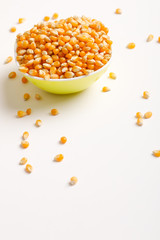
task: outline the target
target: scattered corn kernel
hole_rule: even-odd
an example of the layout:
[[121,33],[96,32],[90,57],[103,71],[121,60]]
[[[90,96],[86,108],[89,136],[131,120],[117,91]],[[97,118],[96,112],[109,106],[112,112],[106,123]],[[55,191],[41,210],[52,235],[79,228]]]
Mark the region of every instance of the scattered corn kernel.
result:
[[156,157],[160,157],[160,150],[154,150],[153,153],[154,156]]
[[143,124],[143,120],[140,116],[140,118],[137,118],[137,124],[138,126],[142,126]]
[[102,92],[106,92],[111,91],[109,90],[111,89],[106,86],[105,85],[102,89]]
[[29,136],[29,134],[26,130],[23,134],[23,139],[26,140]]
[[147,112],[144,114],[144,118],[149,119],[147,118],[151,118],[152,114],[152,112]]
[[59,154],[55,156],[55,161],[60,162],[64,159],[64,158],[63,154]]
[[59,15],[57,14],[59,13],[54,13],[53,15],[53,19],[57,19]]
[[27,163],[28,159],[25,157],[24,157],[20,160],[19,164],[21,165],[25,165]]
[[60,141],[63,145],[64,144],[67,142],[67,139],[64,135],[63,137],[61,137]]
[[54,116],[58,114],[59,113],[57,109],[51,109],[51,115],[55,115]]
[[31,173],[33,169],[33,167],[29,164],[27,164],[25,169],[27,173]]
[[11,32],[15,32],[16,31],[16,27],[12,27],[10,30]]
[[148,99],[149,97],[150,96],[148,91],[144,91],[143,94],[143,98]]
[[150,34],[147,39],[147,42],[149,42],[153,40],[154,36],[151,34]]
[[137,112],[136,114],[136,118],[142,118],[143,116],[144,115],[140,112]]
[[16,76],[16,72],[10,72],[8,76],[10,78],[15,78]]
[[40,127],[42,125],[42,121],[40,120],[36,120],[35,126],[36,125],[38,127]]
[[78,181],[77,177],[74,176],[70,178],[70,185],[75,185]]
[[135,47],[135,43],[129,43],[127,46],[128,49],[134,49]]
[[5,63],[10,63],[13,59],[14,58],[10,56],[6,59]]
[[158,43],[160,43],[160,37],[158,37]]
[[29,98],[30,100],[30,94],[26,93],[24,95],[24,99],[26,102]]
[[27,116],[28,115],[31,115],[32,110],[30,109],[32,108],[28,108],[26,111]]
[[42,96],[41,98],[40,94],[35,94],[35,99],[37,100],[41,100]]
[[26,112],[20,110],[17,112],[17,116],[20,118],[26,116]]
[[50,19],[50,17],[49,16],[45,16],[44,19],[44,21],[49,21]]
[[119,8],[118,8],[115,10],[115,14],[122,14],[122,10]]
[[28,148],[29,144],[29,142],[25,140],[22,140],[21,143],[22,148]]
[[18,21],[19,24],[23,23],[25,20],[25,18],[19,18]]
[[109,74],[109,78],[114,79],[114,81],[117,77],[115,73],[111,72]]
[[23,84],[29,83],[28,82],[27,78],[23,77],[22,78],[21,80]]

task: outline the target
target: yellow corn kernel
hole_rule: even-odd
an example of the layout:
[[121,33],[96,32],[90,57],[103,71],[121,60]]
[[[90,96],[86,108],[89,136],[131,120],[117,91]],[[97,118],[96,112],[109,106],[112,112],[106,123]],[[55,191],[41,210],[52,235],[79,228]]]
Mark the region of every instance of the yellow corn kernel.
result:
[[23,134],[23,139],[26,140],[29,136],[29,134],[26,130]]
[[17,117],[21,118],[22,117],[26,116],[26,112],[19,110],[17,113]]
[[106,86],[105,85],[102,89],[102,92],[107,92],[111,90]]
[[114,81],[117,77],[115,73],[111,72],[109,74],[109,78],[114,79]]
[[16,31],[16,27],[12,27],[10,30],[11,32],[15,32]]
[[122,10],[119,8],[118,8],[115,10],[115,14],[122,14]]
[[63,154],[59,154],[54,157],[56,158],[54,158],[56,162],[61,162],[64,158]]
[[57,19],[59,15],[57,14],[59,13],[54,13],[53,15],[53,19]]
[[44,21],[49,21],[50,17],[49,16],[45,16],[44,19]]
[[18,21],[19,24],[23,23],[25,20],[25,18],[19,18]]
[[25,157],[24,157],[20,160],[19,164],[21,165],[25,165],[27,163],[28,159]]
[[57,109],[51,109],[51,115],[55,115],[54,116],[58,114],[59,113]]
[[67,142],[67,139],[64,135],[63,137],[61,137],[60,141],[63,145],[64,144]]
[[160,43],[160,37],[158,37],[158,43]]
[[143,120],[140,116],[140,118],[137,118],[137,123],[135,123],[139,126],[142,126],[143,124]]
[[31,115],[32,110],[30,109],[32,108],[28,108],[26,111],[27,116],[28,115]]
[[127,46],[128,49],[134,49],[135,47],[135,43],[131,42],[133,43],[129,43]]
[[16,76],[16,72],[10,72],[8,76],[10,78],[15,78]]
[[154,156],[156,157],[160,157],[160,150],[154,150],[153,153]]
[[38,94],[35,94],[35,99],[37,100],[41,100],[41,98],[40,94],[36,93]]
[[145,120],[146,119],[151,118],[152,114],[152,112],[146,112],[144,115]]
[[29,98],[30,100],[30,94],[26,93],[24,95],[24,99],[26,102]]
[[40,127],[42,125],[42,121],[40,120],[36,120],[35,126],[36,125],[38,127]]
[[137,112],[136,114],[136,118],[142,118],[143,116],[144,115],[140,112]]
[[77,177],[74,176],[70,178],[70,185],[75,185],[78,181]]
[[29,164],[27,164],[25,169],[27,173],[31,173],[33,169],[33,167]]
[[149,42],[153,40],[154,36],[151,34],[150,34],[147,39],[147,42]]
[[28,82],[27,78],[23,77],[22,78],[21,80],[23,84],[29,83]]
[[22,140],[21,143],[21,147],[24,148],[28,148],[29,144],[29,142],[25,140]]
[[144,91],[143,93],[143,97],[144,99],[148,99],[149,97],[150,96],[148,91]]
[[5,63],[10,63],[13,59],[14,58],[10,56],[6,59]]

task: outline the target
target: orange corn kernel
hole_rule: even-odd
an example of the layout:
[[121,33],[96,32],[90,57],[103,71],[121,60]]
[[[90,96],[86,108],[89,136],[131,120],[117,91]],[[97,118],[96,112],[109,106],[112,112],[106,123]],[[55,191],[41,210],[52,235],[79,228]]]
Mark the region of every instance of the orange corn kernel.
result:
[[53,15],[53,19],[57,19],[59,15],[57,14],[59,13],[54,13]]
[[136,45],[134,44],[136,43],[131,42],[133,43],[129,43],[127,46],[128,49],[134,49]]
[[136,114],[136,118],[142,118],[143,116],[144,115],[140,112],[137,112]]
[[135,123],[139,126],[142,126],[143,124],[143,120],[140,116],[140,118],[137,118],[137,123]]
[[117,77],[115,73],[111,72],[109,74],[109,78],[114,79],[114,81]]
[[17,116],[20,118],[26,116],[26,112],[20,110],[17,112]]
[[23,134],[23,139],[26,140],[29,136],[29,134],[26,130]]
[[59,113],[57,109],[51,109],[51,115],[55,115],[54,116],[58,114]]
[[36,125],[38,127],[40,127],[42,125],[42,121],[40,120],[36,120],[35,126]]
[[15,78],[16,76],[16,72],[10,72],[8,76],[10,78]]
[[33,167],[29,164],[27,164],[25,169],[27,173],[31,173],[33,169]]
[[102,89],[102,92],[107,92],[111,90],[106,86],[105,85]]
[[42,97],[38,94],[35,94],[35,99],[37,100],[41,100]]
[[115,14],[122,14],[122,10],[119,8],[118,8],[115,10]]
[[158,43],[160,43],[160,37],[158,37]]
[[25,157],[24,157],[20,160],[19,164],[21,165],[25,165],[27,163],[28,159]]
[[50,19],[50,17],[49,16],[45,16],[44,19],[44,21],[49,21]]
[[144,118],[147,119],[151,118],[152,116],[152,112],[147,112],[144,114]]
[[18,21],[19,24],[23,23],[25,20],[25,18],[19,18]]
[[21,80],[23,84],[29,83],[28,82],[27,78],[23,77],[22,78]]
[[148,99],[150,95],[148,91],[144,91],[143,93],[143,97],[144,99]]
[[63,145],[64,144],[67,142],[67,139],[64,135],[63,137],[61,137],[60,141]]
[[26,111],[27,116],[28,115],[31,115],[32,110],[30,109],[32,108],[28,108]]
[[75,185],[78,181],[77,177],[74,176],[70,178],[70,185]]
[[26,93],[24,95],[24,99],[26,102],[29,98],[30,100],[30,94]]
[[10,56],[6,59],[5,63],[10,63],[13,59],[14,58]]
[[160,157],[160,150],[154,150],[153,153],[154,156],[156,157]]
[[147,39],[147,42],[149,42],[153,40],[154,36],[151,34],[150,34]]
[[10,30],[11,32],[15,32],[16,31],[16,27],[12,27]]
[[22,140],[21,143],[21,147],[24,148],[28,148],[29,144],[29,142],[25,140]]
[[63,154],[59,154],[55,156],[55,161],[57,162],[61,162],[64,158]]

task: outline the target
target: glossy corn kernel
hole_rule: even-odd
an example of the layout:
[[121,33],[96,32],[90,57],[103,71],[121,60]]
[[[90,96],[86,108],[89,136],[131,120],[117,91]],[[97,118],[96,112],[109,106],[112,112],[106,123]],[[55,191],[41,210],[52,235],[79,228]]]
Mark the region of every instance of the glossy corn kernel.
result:
[[51,115],[55,115],[54,116],[58,114],[59,113],[57,109],[51,109]]
[[23,139],[26,140],[29,136],[29,134],[26,130],[23,134]]
[[54,158],[56,162],[61,162],[64,158],[63,154],[59,154],[54,157],[56,158]]
[[27,173],[31,173],[33,169],[33,167],[29,164],[27,164],[25,169]]
[[16,31],[16,27],[12,27],[10,30],[10,32],[15,32]]
[[134,49],[135,47],[135,43],[131,42],[133,43],[129,43],[127,46],[128,49]]
[[136,118],[142,118],[143,116],[144,115],[140,112],[137,112],[136,114]]
[[38,128],[39,127],[42,125],[42,121],[40,120],[36,120],[35,124]]
[[19,24],[23,23],[25,20],[25,18],[19,18],[18,21]]
[[147,39],[147,42],[149,42],[153,40],[154,36],[151,34],[150,34]]
[[54,13],[53,15],[53,19],[57,19],[59,15],[57,14],[59,13]]
[[109,90],[111,89],[106,86],[105,85],[102,89],[102,92],[106,92],[111,91]]
[[23,84],[24,84],[28,83],[28,79],[24,77],[23,76],[21,80]]
[[115,14],[122,14],[122,10],[119,8],[118,8],[115,10]]
[[67,139],[64,135],[63,137],[61,137],[60,141],[63,145],[64,144],[67,142]]
[[74,176],[70,178],[70,185],[74,185],[78,182],[78,178]]
[[24,95],[24,100],[26,101],[30,99],[30,94],[26,93]]
[[50,19],[50,17],[49,16],[45,16],[44,19],[44,21],[49,21]]
[[151,118],[152,116],[152,112],[147,112],[144,114],[144,118],[147,119]]
[[16,72],[10,72],[8,76],[10,78],[15,78],[16,76]]
[[40,94],[35,94],[35,99],[37,100],[41,100],[42,96],[41,98]]
[[30,109],[32,108],[28,108],[26,111],[27,116],[28,115],[31,115],[32,110]]
[[154,156],[156,157],[160,157],[160,150],[154,150],[153,153]]
[[14,58],[10,56],[6,59],[5,63],[10,63],[13,59]]
[[114,79],[114,81],[117,77],[115,73],[111,72],[109,74],[109,78]]
[[24,157],[20,160],[19,164],[21,165],[25,165],[27,163],[28,159],[25,157]]
[[29,146],[29,142],[25,140],[22,140],[21,143],[21,147],[24,148],[28,148]]
[[21,110],[20,110],[18,111],[17,112],[17,117],[21,118],[25,116],[26,116],[26,112],[25,112]]
[[160,37],[158,37],[158,43],[160,43]]
[[143,124],[143,120],[140,116],[140,118],[137,118],[137,123],[135,123],[139,126],[142,126]]
[[150,96],[148,91],[144,91],[143,93],[143,97],[144,99],[148,99],[149,97]]

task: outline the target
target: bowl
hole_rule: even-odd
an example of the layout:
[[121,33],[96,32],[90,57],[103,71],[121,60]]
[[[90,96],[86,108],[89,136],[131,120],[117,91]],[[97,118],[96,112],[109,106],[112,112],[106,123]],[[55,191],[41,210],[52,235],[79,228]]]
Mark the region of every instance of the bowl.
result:
[[[107,70],[110,63],[110,59],[108,62],[108,63],[103,66],[103,67],[96,71],[87,75],[82,76],[73,78],[57,79],[44,80],[43,78],[32,76],[26,73],[22,73],[24,77],[25,77],[32,83],[39,88],[45,91],[56,94],[69,94],[78,92],[82,91],[86,89],[99,79]],[[15,58],[17,66],[19,67],[19,63],[16,59],[17,52],[16,54],[16,43],[15,46]]]

